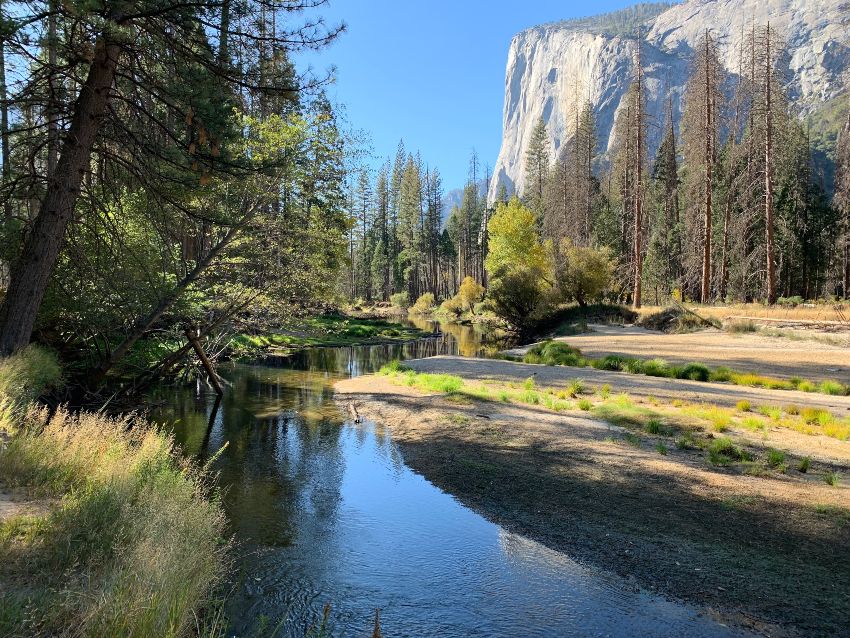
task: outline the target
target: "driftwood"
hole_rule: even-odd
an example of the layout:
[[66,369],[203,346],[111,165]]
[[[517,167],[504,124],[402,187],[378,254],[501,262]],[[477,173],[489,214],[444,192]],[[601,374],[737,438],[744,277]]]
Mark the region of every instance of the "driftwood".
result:
[[357,424],[361,423],[361,419],[354,403],[350,401],[348,405],[350,415],[353,420],[353,422]]
[[211,362],[204,351],[199,339],[199,330],[186,327],[184,333],[194,349],[200,360],[216,393],[220,396],[224,393],[222,384]]

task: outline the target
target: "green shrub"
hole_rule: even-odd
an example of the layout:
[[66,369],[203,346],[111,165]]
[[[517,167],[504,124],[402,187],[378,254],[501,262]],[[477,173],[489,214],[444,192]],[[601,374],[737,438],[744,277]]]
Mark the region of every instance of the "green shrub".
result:
[[406,310],[410,305],[409,293],[405,291],[403,292],[396,293],[390,296],[390,301],[393,306],[403,310]]
[[660,420],[656,419],[650,419],[645,426],[645,430],[647,433],[657,435],[662,433],[663,428],[663,424]]
[[574,398],[584,392],[584,386],[583,382],[579,379],[574,379],[567,388],[567,393],[570,397]]
[[585,361],[578,349],[574,348],[563,342],[557,341],[547,341],[536,345],[531,348],[526,356],[523,360],[527,363],[541,363],[552,366],[564,366],[581,367],[585,365]]
[[735,461],[751,460],[750,455],[740,447],[734,444],[732,440],[726,437],[721,437],[714,440],[709,446],[708,451],[710,461],[716,465],[725,465]]
[[808,456],[802,458],[799,462],[797,466],[797,470],[802,473],[807,473],[810,468],[811,464],[811,458]]
[[751,403],[747,400],[739,400],[736,405],[736,409],[741,412],[751,412]]
[[406,372],[412,370],[408,366],[404,365],[400,359],[394,359],[380,368],[379,374],[385,375],[397,373]]
[[31,344],[10,357],[0,358],[0,393],[8,399],[25,404],[33,401],[45,393],[60,386],[62,381],[62,372],[55,354],[35,344]]
[[812,382],[807,380],[803,380],[797,384],[796,389],[800,391],[807,392],[811,393],[817,391],[817,386]]
[[729,368],[725,367],[719,367],[712,372],[710,376],[710,380],[716,382],[728,382],[732,380],[733,373]]
[[578,402],[578,406],[580,410],[585,411],[589,411],[592,409],[593,405],[591,401],[587,399],[580,399]]
[[594,362],[593,367],[603,370],[616,371],[620,371],[624,369],[624,366],[627,359],[618,355],[608,355],[603,358]]
[[804,299],[800,296],[793,296],[791,297],[779,297],[776,302],[778,306],[792,307],[796,307],[804,303]]
[[784,405],[783,409],[787,415],[799,415],[801,410],[800,411],[800,407],[794,404]]
[[709,380],[710,376],[710,370],[705,365],[698,363],[689,363],[684,366],[677,376],[677,378],[704,382]]
[[432,292],[427,292],[422,294],[410,308],[410,312],[416,314],[426,314],[432,311],[435,305],[435,298]]
[[839,382],[832,380],[824,380],[819,387],[819,391],[824,394],[838,396],[843,396],[847,394],[848,388]]
[[656,450],[659,454],[663,455],[667,455],[668,453],[668,449],[666,445],[661,441],[659,441],[656,445]]
[[786,455],[784,451],[773,449],[769,449],[767,452],[767,462],[768,466],[776,468],[782,466],[785,462]]
[[670,377],[670,370],[668,365],[663,359],[654,359],[644,362],[642,369],[643,373],[648,376],[659,377]]
[[823,476],[824,482],[831,486],[835,486],[839,484],[840,480],[840,476],[837,472],[833,471],[827,471]]

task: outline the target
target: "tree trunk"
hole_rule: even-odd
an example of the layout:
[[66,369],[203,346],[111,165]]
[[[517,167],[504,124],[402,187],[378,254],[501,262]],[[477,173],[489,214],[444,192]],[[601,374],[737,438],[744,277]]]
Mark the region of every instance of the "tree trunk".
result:
[[777,302],[776,281],[776,273],[774,255],[774,220],[773,197],[773,127],[770,37],[770,27],[768,22],[766,31],[765,82],[765,172],[765,203],[767,291],[767,301],[769,305],[773,305]]
[[[7,184],[10,178],[10,163],[8,105],[8,92],[6,82],[5,45],[5,33],[0,31],[0,152],[2,152],[2,181],[4,185]],[[4,215],[7,220],[11,216],[11,206],[7,198],[4,204]],[[2,0],[0,0],[0,11],[3,6]]]
[[57,36],[56,11],[56,0],[51,0],[49,7],[50,11],[48,18],[48,39],[47,43],[49,72],[48,79],[48,105],[46,115],[48,123],[48,129],[47,180],[50,181],[55,173],[57,164],[59,141],[59,133],[58,114],[56,106],[57,102],[57,88],[55,84],[55,75],[57,71]]
[[713,180],[712,167],[713,158],[712,139],[712,125],[710,62],[710,48],[708,32],[706,33],[704,59],[705,70],[704,87],[704,132],[705,154],[704,161],[705,165],[704,172],[704,225],[701,299],[702,303],[708,303],[710,299],[712,240],[712,184]]
[[64,143],[55,174],[48,184],[47,191],[31,230],[24,243],[23,249],[11,272],[10,284],[0,312],[0,354],[10,354],[28,344],[39,309],[60,251],[68,224],[72,217],[83,177],[88,167],[94,142],[97,136],[109,99],[109,93],[114,79],[120,48],[118,44],[101,39],[97,43],[87,79],[81,88],[75,107],[70,129]]
[[640,39],[638,39],[637,68],[637,85],[635,130],[636,134],[635,155],[635,196],[634,243],[635,279],[634,284],[633,304],[635,308],[641,308],[642,284],[642,248],[641,244],[642,218],[642,174],[643,170],[642,161],[643,146],[642,135],[642,119],[643,115],[642,108],[642,76]]

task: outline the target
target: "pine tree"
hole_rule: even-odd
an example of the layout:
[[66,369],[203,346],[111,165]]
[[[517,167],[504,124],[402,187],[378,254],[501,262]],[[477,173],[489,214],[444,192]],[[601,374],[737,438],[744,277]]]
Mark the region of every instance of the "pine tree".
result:
[[538,223],[541,223],[544,218],[544,192],[549,173],[550,151],[548,135],[544,119],[540,116],[533,129],[526,153],[525,180],[525,189],[523,195],[523,199],[527,206],[537,215]]
[[686,232],[690,237],[699,239],[698,257],[688,264],[690,271],[699,273],[699,298],[707,304],[711,297],[714,220],[713,213],[713,197],[716,186],[715,181],[720,112],[723,108],[723,69],[718,56],[717,45],[707,30],[696,47],[696,54],[685,90],[685,102],[681,130],[687,172],[686,193],[688,228]]

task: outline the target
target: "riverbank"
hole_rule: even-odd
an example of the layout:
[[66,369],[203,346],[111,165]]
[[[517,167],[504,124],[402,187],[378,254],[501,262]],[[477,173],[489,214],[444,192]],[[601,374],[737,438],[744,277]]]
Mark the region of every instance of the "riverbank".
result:
[[237,335],[231,342],[229,348],[229,357],[237,359],[252,358],[266,353],[280,356],[304,349],[315,347],[340,347],[360,345],[377,345],[391,343],[401,343],[421,338],[430,334],[427,330],[383,318],[361,317],[344,314],[333,313],[324,315],[294,319],[288,324],[273,332],[255,335],[245,333]]
[[225,573],[227,546],[224,515],[209,476],[181,458],[172,438],[144,421],[83,412],[72,414],[61,408],[51,412],[33,402],[62,375],[54,357],[32,345],[15,356],[0,360],[0,635],[20,637],[65,635],[69,630],[79,636],[220,636],[219,617],[212,604],[213,590]]
[[[643,587],[714,610],[731,622],[770,635],[841,635],[850,620],[850,535],[850,493],[845,478],[850,467],[850,443],[792,426],[784,414],[759,414],[756,404],[741,410],[689,403],[680,398],[616,395],[622,389],[543,376],[542,371],[578,372],[498,361],[465,360],[470,366],[488,365],[488,374],[458,374],[463,358],[442,357],[410,362],[416,369],[432,371],[433,375],[398,372],[337,382],[337,398],[342,404],[355,403],[361,415],[389,427],[408,464],[435,484],[505,528],[525,534],[586,563],[630,578]],[[519,381],[529,376],[528,368],[542,372],[533,381]]]

